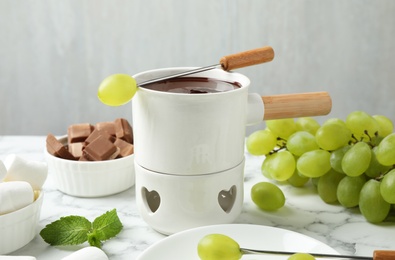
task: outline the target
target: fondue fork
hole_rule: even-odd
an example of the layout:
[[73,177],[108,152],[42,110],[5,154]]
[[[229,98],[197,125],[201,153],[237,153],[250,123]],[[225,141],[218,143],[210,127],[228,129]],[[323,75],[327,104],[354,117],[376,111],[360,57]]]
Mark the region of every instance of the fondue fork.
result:
[[[373,253],[373,257],[360,256],[350,255],[338,255],[334,254],[316,253],[307,253],[315,257],[324,258],[350,259],[369,260],[391,260],[395,259],[395,250],[375,250]],[[291,255],[296,253],[298,252],[282,251],[260,250],[241,248],[240,249],[243,253],[244,254],[263,254],[284,255]]]
[[223,70],[228,71],[236,69],[272,61],[274,57],[274,52],[271,46],[266,46],[264,47],[258,48],[238,53],[225,56],[221,58],[219,64],[212,65],[190,70],[149,80],[137,84],[141,87],[150,84],[174,78],[193,74],[217,68],[222,68]]

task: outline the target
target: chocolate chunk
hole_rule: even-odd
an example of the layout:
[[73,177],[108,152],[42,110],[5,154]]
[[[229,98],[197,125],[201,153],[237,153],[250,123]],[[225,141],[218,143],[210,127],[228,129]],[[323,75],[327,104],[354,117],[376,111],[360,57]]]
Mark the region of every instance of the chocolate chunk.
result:
[[95,129],[104,131],[113,136],[115,136],[115,126],[114,122],[100,122],[95,124]]
[[133,131],[131,126],[127,120],[123,118],[118,118],[114,121],[115,127],[115,129],[116,137],[122,139],[131,144],[133,144]]
[[80,158],[82,156],[82,152],[84,144],[83,142],[79,142],[77,143],[72,143],[68,144],[68,149],[71,154],[76,158]]
[[88,160],[95,161],[99,161],[113,159],[119,154],[120,149],[116,147],[113,143],[104,137],[102,136],[98,136],[98,137],[86,146],[83,151],[83,156],[85,156]]
[[124,157],[133,154],[134,150],[134,148],[133,144],[131,144],[121,139],[117,138],[114,143],[119,149],[120,147],[120,152],[118,156],[119,157]]
[[90,161],[87,157],[86,159],[86,155],[85,157],[83,153],[80,158],[79,156],[79,160],[77,161]]
[[116,141],[115,140],[115,137],[111,135],[108,132],[101,130],[96,129],[85,139],[84,146],[86,146],[98,137],[101,136],[105,137],[107,139],[112,142]]
[[46,140],[46,147],[48,152],[54,156],[59,157],[64,159],[75,160],[77,159],[66,149],[66,148],[62,143],[58,141],[54,135],[50,134],[48,134]]
[[91,124],[87,123],[81,123],[83,124],[78,124],[70,125],[68,128],[68,143],[82,142],[91,134],[94,129],[94,128]]
[[[65,159],[84,161],[93,161],[113,159],[127,156],[134,153],[133,138],[133,131],[131,126],[127,120],[122,118],[118,118],[113,122],[99,122],[94,126],[88,123],[70,125],[67,130],[67,143],[57,140],[56,137],[51,134],[47,135],[46,145],[48,152],[53,155]],[[114,143],[116,140],[116,146]]]

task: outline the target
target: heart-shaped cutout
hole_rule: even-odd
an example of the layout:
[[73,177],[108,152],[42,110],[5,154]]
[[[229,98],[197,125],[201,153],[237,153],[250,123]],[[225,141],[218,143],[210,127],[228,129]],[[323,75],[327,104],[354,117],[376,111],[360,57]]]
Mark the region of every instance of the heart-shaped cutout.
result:
[[237,189],[235,185],[234,185],[228,190],[221,190],[218,195],[218,202],[220,206],[224,211],[224,212],[229,213],[233,207],[234,203],[236,199]]
[[160,196],[158,192],[154,190],[150,191],[145,187],[142,187],[142,197],[144,202],[148,207],[152,213],[156,212],[160,206],[161,200]]

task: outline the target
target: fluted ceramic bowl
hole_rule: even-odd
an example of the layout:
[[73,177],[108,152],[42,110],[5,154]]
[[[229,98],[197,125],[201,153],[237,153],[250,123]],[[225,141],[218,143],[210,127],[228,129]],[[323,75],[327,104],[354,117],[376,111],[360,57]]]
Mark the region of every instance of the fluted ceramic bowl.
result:
[[27,244],[37,235],[38,230],[38,225],[40,218],[41,209],[43,200],[43,192],[41,191],[39,195],[35,201],[27,206],[16,211],[11,212],[0,216],[0,236],[5,239],[1,239],[0,248],[0,255],[4,255],[12,252],[17,250],[21,248]]
[[[63,159],[52,155],[45,149],[45,154],[48,165],[48,172],[54,177],[56,188],[62,192],[69,195],[79,197],[99,197],[112,195],[126,190],[132,187],[135,183],[134,154],[121,158],[102,161],[78,161]],[[67,136],[63,136],[57,139],[64,144],[67,142]]]

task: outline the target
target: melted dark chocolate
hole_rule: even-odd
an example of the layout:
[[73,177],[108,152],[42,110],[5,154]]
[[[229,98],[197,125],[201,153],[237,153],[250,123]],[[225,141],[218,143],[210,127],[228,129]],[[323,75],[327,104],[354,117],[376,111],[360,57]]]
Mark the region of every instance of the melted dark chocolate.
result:
[[176,93],[197,94],[212,93],[223,92],[232,90],[237,89],[241,87],[240,83],[236,82],[228,82],[215,79],[211,78],[195,77],[180,77],[146,85],[144,88],[160,91]]

